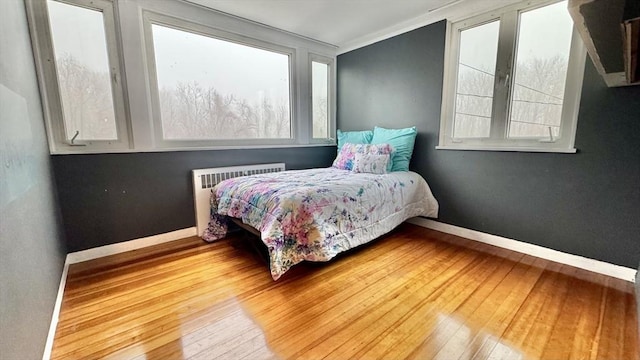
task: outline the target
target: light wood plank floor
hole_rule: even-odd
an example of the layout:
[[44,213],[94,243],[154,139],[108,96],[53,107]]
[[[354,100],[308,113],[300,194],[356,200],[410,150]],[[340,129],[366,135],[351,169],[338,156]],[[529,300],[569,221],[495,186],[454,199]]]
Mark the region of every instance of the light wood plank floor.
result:
[[372,358],[453,359],[638,359],[637,317],[633,287],[630,283],[404,223],[389,235],[327,263],[297,265],[277,282],[272,280],[264,262],[237,236],[210,245],[193,237],[137,251],[71,265],[52,354],[54,359],[295,359],[368,359]]

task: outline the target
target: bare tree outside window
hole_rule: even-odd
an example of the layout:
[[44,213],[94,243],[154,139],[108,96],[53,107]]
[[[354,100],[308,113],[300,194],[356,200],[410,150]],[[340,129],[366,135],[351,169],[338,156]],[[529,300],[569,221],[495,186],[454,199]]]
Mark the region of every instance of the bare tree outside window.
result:
[[498,37],[500,22],[496,21],[462,31],[460,37],[460,51],[458,67],[458,78],[456,96],[454,127],[454,138],[473,138],[490,137],[494,82],[494,75],[496,64]]
[[[565,2],[555,4],[521,13],[519,19],[516,59],[514,67],[514,77],[511,83],[511,92],[509,112],[508,138],[539,138],[560,137],[561,119],[573,24],[566,8]],[[456,94],[454,126],[454,138],[485,138],[490,137],[497,51],[500,21],[494,21],[461,31]]]
[[549,137],[549,131],[556,137],[560,136],[561,119],[569,57],[569,53],[573,28],[573,22],[566,8],[566,3],[562,2],[525,12],[520,15],[518,45],[516,58],[515,73],[510,112],[509,137]]
[[102,12],[49,0],[48,5],[57,73],[65,127],[66,139],[70,140],[77,134],[76,140],[114,140],[118,138],[107,51],[107,47]]
[[166,140],[249,139],[291,138],[289,59],[287,55],[235,43],[154,24],[152,28],[163,135]]

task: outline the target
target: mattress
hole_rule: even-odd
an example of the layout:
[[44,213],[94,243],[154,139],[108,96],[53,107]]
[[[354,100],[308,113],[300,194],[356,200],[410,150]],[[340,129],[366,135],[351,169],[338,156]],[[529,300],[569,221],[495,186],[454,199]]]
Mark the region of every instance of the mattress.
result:
[[213,189],[211,200],[211,220],[203,238],[209,242],[225,237],[227,217],[239,218],[244,223],[258,230],[269,253],[271,275],[275,281],[292,266],[302,261],[328,261],[339,253],[366,243],[387,233],[409,218],[417,216],[437,218],[438,204],[425,180],[415,172],[395,172],[384,174],[354,173],[350,171],[331,168],[298,170],[248,176],[224,180]]

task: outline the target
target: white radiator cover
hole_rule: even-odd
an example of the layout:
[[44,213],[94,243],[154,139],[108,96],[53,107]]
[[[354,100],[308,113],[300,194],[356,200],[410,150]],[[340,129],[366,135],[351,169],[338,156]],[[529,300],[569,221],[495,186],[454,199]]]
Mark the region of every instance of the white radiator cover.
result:
[[285,163],[271,163],[269,164],[246,165],[238,166],[201,169],[196,169],[192,170],[193,182],[194,200],[196,220],[197,235],[201,237],[208,224],[210,216],[210,201],[211,189],[220,182],[224,180],[241,176],[285,171]]

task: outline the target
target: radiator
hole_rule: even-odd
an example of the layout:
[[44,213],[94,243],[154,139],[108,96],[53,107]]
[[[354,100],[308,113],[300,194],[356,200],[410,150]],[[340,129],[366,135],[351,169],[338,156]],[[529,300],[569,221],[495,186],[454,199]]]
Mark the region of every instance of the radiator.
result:
[[202,236],[205,229],[207,228],[210,217],[210,201],[211,189],[220,182],[224,180],[241,176],[285,171],[285,163],[273,163],[269,164],[249,165],[192,170],[193,180],[194,198],[197,232],[198,236]]

